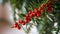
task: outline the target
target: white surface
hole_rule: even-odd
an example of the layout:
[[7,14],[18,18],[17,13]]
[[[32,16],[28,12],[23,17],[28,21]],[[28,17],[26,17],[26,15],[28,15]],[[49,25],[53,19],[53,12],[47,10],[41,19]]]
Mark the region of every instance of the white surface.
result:
[[25,32],[21,29],[22,30],[13,29],[9,29],[5,31],[4,34],[25,34]]

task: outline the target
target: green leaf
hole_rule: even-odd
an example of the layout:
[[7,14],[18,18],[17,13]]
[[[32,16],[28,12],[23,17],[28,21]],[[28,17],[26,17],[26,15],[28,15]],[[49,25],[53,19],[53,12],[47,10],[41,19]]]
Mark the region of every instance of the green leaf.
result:
[[52,18],[47,15],[46,15],[49,20],[53,22]]
[[26,14],[19,14],[17,15],[21,18],[19,19],[24,19],[25,15]]

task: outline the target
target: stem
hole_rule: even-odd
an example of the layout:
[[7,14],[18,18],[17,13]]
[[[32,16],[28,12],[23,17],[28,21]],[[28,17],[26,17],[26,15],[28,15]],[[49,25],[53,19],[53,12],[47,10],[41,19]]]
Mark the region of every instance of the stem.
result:
[[[27,33],[25,34],[29,34],[29,33],[28,29],[27,32],[22,25],[23,30]],[[27,29],[27,28],[26,27],[26,29]]]
[[24,26],[21,26],[26,33],[28,32],[22,27]]

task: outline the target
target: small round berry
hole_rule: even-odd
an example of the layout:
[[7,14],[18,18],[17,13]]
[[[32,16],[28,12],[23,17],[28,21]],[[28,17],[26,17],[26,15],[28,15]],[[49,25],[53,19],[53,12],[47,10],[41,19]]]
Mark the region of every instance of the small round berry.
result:
[[34,12],[37,13],[38,11],[37,7],[36,9],[35,7]]
[[26,14],[25,20],[28,20],[32,18],[30,17],[27,15]]
[[15,29],[18,25],[18,24],[17,21],[14,25]]
[[42,14],[38,13],[36,14],[36,18],[40,17],[40,15]]
[[29,12],[28,14],[31,19],[33,17],[33,13],[32,15],[33,12]]
[[22,24],[23,20],[19,20],[19,23]]
[[44,11],[44,7],[41,7],[40,10],[42,14]]
[[41,7],[44,7],[45,6],[44,2],[42,5],[41,3]]
[[25,23],[25,22],[21,24],[23,25],[27,24]]
[[46,8],[48,12],[52,12],[53,8],[52,10],[52,2],[51,1],[46,4]]
[[28,23],[32,20],[25,20],[25,23]]
[[32,13],[28,15],[30,16],[28,17],[31,17],[32,19],[33,15]]
[[29,11],[28,14],[31,14],[32,12],[33,11]]
[[25,25],[25,22],[23,20],[19,20],[19,23],[23,25]]
[[18,25],[17,27],[19,31],[21,29],[22,28]]
[[32,15],[35,16],[37,14],[34,12],[32,12]]

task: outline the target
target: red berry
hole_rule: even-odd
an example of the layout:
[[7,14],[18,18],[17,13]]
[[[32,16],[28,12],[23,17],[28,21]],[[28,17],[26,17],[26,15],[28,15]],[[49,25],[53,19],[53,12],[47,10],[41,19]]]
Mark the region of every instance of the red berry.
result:
[[39,8],[39,10],[42,14],[44,12],[44,8],[45,4],[44,3],[40,5],[42,6]]
[[33,11],[29,11],[28,14],[31,14],[32,12]]
[[29,23],[31,21],[29,20],[25,20],[25,23]]
[[34,12],[37,13],[38,11],[37,7],[36,9],[35,7]]
[[24,20],[19,20],[20,25],[23,21]]
[[52,12],[52,2],[50,0],[50,2],[46,4],[46,9],[49,11],[47,12]]
[[44,11],[44,7],[40,7],[40,10],[42,14]]
[[47,8],[48,12],[52,12],[52,7],[47,7],[46,10]]
[[38,13],[36,14],[36,18],[40,17],[40,15],[42,14]]
[[25,23],[25,22],[21,24],[23,25],[27,24]]
[[17,21],[14,25],[15,29],[18,25],[18,24]]
[[18,25],[17,27],[19,31],[21,29],[22,28]]
[[26,15],[25,20],[28,20],[32,18],[28,16],[30,15]]
[[32,15],[35,16],[37,14],[34,12],[32,12]]
[[31,19],[33,17],[33,13],[32,15],[33,12],[29,12],[28,14]]
[[28,17],[32,18],[33,17],[32,12],[31,10],[29,13],[28,11]]
[[14,25],[14,27],[19,29],[20,31],[21,27],[18,25],[17,21]]
[[19,23],[23,25],[25,25],[25,22],[23,20],[19,20]]
[[29,14],[28,14],[24,17],[29,17]]
[[25,18],[25,23],[28,23],[31,19],[31,17],[27,16]]
[[32,13],[28,15],[30,16],[28,17],[31,17],[32,19],[33,15]]
[[45,6],[44,2],[42,5],[41,3],[41,7],[44,7]]

